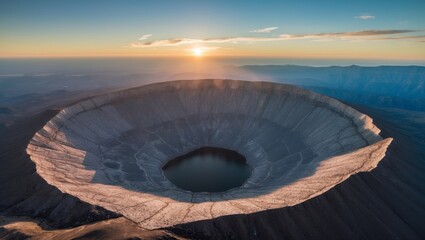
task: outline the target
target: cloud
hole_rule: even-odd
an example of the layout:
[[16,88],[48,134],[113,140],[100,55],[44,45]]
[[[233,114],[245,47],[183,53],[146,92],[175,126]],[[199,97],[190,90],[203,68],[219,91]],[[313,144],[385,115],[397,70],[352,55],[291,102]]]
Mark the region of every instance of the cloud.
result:
[[258,29],[250,31],[250,32],[255,33],[269,33],[279,28],[277,27],[265,27],[267,28]]
[[415,36],[401,36],[387,37],[383,37],[372,39],[375,40],[419,40],[419,42],[421,42],[425,41],[425,35],[417,35]]
[[230,43],[249,42],[270,41],[274,41],[283,40],[279,37],[260,38],[254,37],[231,37],[227,38],[217,38],[203,39],[181,38],[170,39],[162,40],[147,42],[136,42],[130,43],[130,46],[133,47],[143,48],[150,47],[175,46],[192,44],[209,43]]
[[369,37],[388,35],[400,34],[416,32],[413,30],[409,30],[403,29],[401,30],[370,30],[350,32],[325,33],[313,34],[299,34],[295,35],[285,34],[279,36],[282,38],[284,38],[288,40],[291,39],[336,39],[345,40],[343,39],[350,40],[366,39]]
[[362,14],[354,17],[355,18],[363,20],[367,20],[376,18],[375,16],[365,13],[366,14]]
[[140,40],[145,40],[152,36],[152,34],[144,34],[146,35],[142,35],[139,39]]
[[[310,39],[318,41],[341,40],[380,40],[403,39],[412,39],[416,36],[399,36],[390,37],[395,35],[418,32],[414,30],[402,29],[393,29],[391,30],[369,30],[349,32],[326,33],[306,34],[283,34],[276,37],[238,37],[216,38],[199,39],[191,38],[180,38],[160,40],[145,42],[141,41],[129,43],[130,47],[141,48],[175,46],[195,44],[212,44],[229,43],[252,42],[282,41],[289,40],[295,40]],[[420,35],[415,37],[420,39]]]

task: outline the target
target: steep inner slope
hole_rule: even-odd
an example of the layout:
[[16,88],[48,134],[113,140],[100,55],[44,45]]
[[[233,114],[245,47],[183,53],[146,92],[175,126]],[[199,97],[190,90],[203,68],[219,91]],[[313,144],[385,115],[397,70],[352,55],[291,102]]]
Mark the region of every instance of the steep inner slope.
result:
[[[248,213],[294,205],[321,194],[355,173],[373,169],[384,156],[391,139],[381,139],[370,118],[333,99],[294,87],[280,84],[226,80],[190,80],[155,84],[95,97],[62,110],[35,135],[27,149],[37,167],[37,172],[49,183],[82,200],[122,214],[145,228],[156,228],[233,214]],[[218,193],[195,193],[178,188],[165,177],[161,168],[167,161],[182,154],[204,146],[219,147],[237,151],[246,157],[248,163],[253,169],[252,175],[241,187]]]

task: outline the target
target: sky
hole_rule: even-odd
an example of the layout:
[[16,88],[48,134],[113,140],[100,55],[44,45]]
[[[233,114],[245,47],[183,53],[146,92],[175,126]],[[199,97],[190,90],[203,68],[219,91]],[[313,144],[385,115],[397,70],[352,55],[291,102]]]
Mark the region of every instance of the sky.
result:
[[425,0],[314,1],[299,0],[295,1],[201,1],[123,1],[113,0],[91,1],[39,0],[35,1],[9,0],[0,0],[0,58],[65,57],[174,57],[179,56],[202,57],[249,57],[292,58],[296,59],[311,58],[398,60],[425,60]]

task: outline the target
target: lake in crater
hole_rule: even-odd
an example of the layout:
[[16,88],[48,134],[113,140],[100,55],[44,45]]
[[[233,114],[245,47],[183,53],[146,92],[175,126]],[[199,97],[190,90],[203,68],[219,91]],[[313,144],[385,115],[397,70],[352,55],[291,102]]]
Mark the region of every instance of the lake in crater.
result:
[[222,192],[233,188],[240,187],[249,177],[251,175],[252,169],[246,162],[245,157],[235,151],[221,148],[209,147],[202,147],[186,154],[170,160],[162,168],[165,176],[174,184],[178,187],[193,192]]

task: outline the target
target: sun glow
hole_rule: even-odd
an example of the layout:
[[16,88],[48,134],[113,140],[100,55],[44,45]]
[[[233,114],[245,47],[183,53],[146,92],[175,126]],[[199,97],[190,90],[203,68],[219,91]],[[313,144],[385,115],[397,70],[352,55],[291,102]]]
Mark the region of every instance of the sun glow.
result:
[[203,53],[202,49],[200,48],[195,48],[192,50],[194,55],[197,56],[201,56]]

